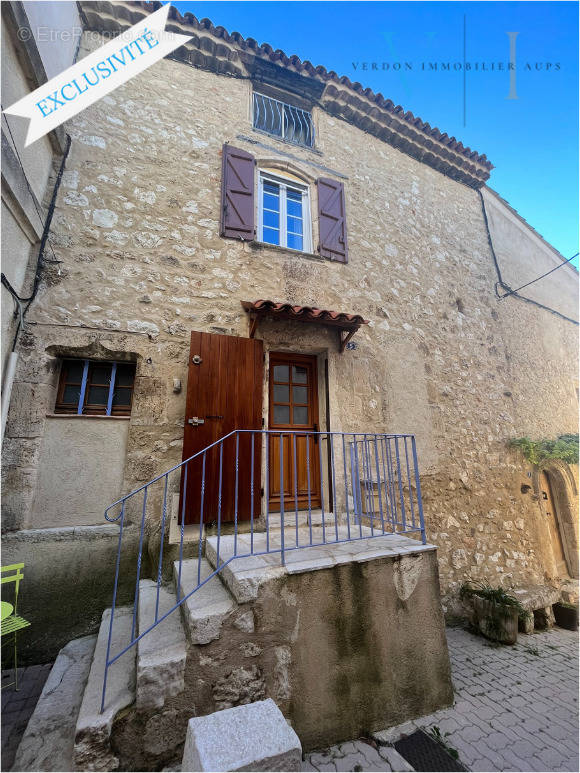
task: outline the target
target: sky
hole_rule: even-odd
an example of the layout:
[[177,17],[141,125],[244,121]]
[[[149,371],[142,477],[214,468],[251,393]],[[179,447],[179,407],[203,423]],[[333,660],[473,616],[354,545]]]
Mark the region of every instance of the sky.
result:
[[[578,251],[578,4],[574,2],[325,2],[189,1],[173,2],[182,13],[188,12],[248,37],[332,70],[380,93],[480,153],[484,153],[494,165],[488,184],[510,203],[543,237],[568,258]],[[509,77],[510,38],[515,40],[515,85]],[[463,68],[465,31],[465,61],[472,69]]]

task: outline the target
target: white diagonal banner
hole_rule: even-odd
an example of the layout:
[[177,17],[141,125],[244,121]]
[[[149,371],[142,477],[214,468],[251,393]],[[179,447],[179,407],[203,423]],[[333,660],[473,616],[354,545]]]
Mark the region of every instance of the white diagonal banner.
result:
[[30,118],[25,146],[29,145],[152,65],[193,37],[164,31],[171,4],[167,4],[43,85],[5,110],[9,114]]

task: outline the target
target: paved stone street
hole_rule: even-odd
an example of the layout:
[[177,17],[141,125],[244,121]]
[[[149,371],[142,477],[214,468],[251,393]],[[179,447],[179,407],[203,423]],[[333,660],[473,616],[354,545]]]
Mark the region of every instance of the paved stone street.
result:
[[[399,727],[398,731],[410,734],[417,726],[427,730],[437,725],[442,734],[448,733],[446,743],[458,751],[460,761],[472,771],[578,771],[578,633],[557,628],[528,636],[520,635],[517,646],[494,647],[484,639],[459,628],[447,628],[456,702],[453,706]],[[403,770],[392,756],[392,748],[380,745],[376,748],[360,740],[308,755],[302,769],[309,771],[380,771]]]
[[[16,692],[13,686],[3,688],[1,698],[2,712],[1,729],[2,733],[1,750],[1,767],[2,771],[10,770],[13,764],[16,751],[52,667],[52,663],[19,668],[18,675],[19,688]],[[2,671],[2,684],[13,682],[14,677],[14,670]]]

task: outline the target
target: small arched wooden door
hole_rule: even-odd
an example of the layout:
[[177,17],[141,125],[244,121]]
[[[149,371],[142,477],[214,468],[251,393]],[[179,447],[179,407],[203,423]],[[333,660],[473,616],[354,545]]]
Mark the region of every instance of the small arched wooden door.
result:
[[543,505],[546,517],[547,516],[552,550],[557,571],[560,577],[567,577],[568,573],[564,548],[554,500],[550,478],[548,473],[542,470],[539,477],[540,489],[540,495],[543,501]]

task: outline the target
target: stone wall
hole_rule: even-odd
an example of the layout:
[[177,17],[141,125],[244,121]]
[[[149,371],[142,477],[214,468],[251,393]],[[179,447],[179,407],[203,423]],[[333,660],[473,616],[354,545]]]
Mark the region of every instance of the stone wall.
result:
[[[41,237],[53,184],[52,173],[55,153],[58,157],[65,151],[64,132],[60,126],[28,147],[23,147],[29,124],[15,116],[5,115],[2,127],[2,271],[21,298],[31,294]],[[5,3],[2,9],[2,103],[7,108],[71,64],[73,60],[81,31],[79,12],[74,2],[62,2],[49,9],[35,2]],[[3,397],[6,397],[5,366],[12,347],[19,318],[15,311],[15,304],[6,287],[2,285],[1,341],[2,345],[1,368]],[[48,40],[48,30],[55,35],[60,33],[60,43],[55,36]]]
[[203,645],[188,643],[183,690],[164,695],[159,705],[136,705],[115,717],[111,744],[123,770],[158,770],[179,758],[189,718],[268,698],[273,698],[298,735],[305,752],[372,733],[451,705],[453,693],[444,622],[440,602],[436,551],[430,548],[421,553],[392,555],[381,546],[372,557],[341,563],[331,568],[315,568],[270,580],[263,580],[256,599],[239,605],[221,619],[217,636]]
[[[554,579],[547,533],[535,492],[521,493],[531,468],[506,443],[514,436],[552,437],[577,428],[577,397],[574,380],[578,327],[548,312],[514,298],[498,301],[494,289],[497,280],[479,193],[316,107],[317,146],[314,151],[286,144],[251,130],[249,81],[218,75],[165,59],[77,116],[66,128],[73,140],[50,234],[60,265],[47,267],[21,351],[5,445],[5,528],[20,529],[38,526],[32,509],[47,415],[53,411],[59,355],[86,356],[137,361],[135,402],[129,423],[122,489],[127,492],[180,461],[186,394],[173,392],[173,378],[186,385],[190,330],[248,336],[248,322],[239,301],[266,298],[361,314],[371,322],[356,334],[357,349],[339,354],[336,336],[324,328],[302,329],[298,323],[268,323],[258,328],[266,349],[313,353],[328,359],[330,428],[347,431],[412,432],[417,435],[428,539],[438,545],[442,590],[452,593],[467,575],[517,585]],[[287,169],[309,182],[322,175],[344,179],[350,263],[343,265],[284,249],[222,239],[219,235],[221,148],[226,141],[253,153],[259,166]],[[554,265],[554,253],[496,197],[486,191],[492,237],[513,287]],[[576,271],[565,266],[542,285],[542,302],[571,313],[577,303]],[[43,513],[42,525],[62,526],[61,512]],[[86,469],[87,486],[96,485],[102,470]],[[510,228],[518,228],[517,256]]]

